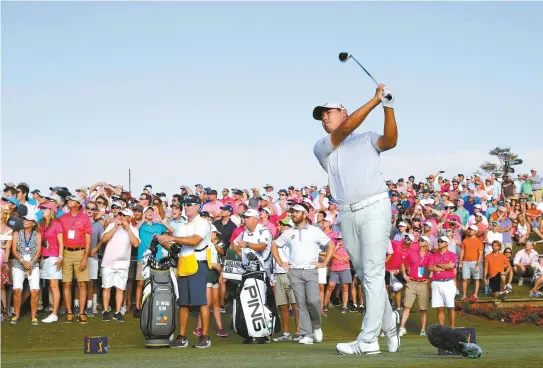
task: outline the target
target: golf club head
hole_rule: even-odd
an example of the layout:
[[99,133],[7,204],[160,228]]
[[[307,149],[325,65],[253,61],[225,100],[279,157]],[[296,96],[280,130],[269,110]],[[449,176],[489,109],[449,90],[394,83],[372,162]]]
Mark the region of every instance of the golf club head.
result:
[[339,59],[341,62],[345,62],[350,58],[350,54],[345,52],[341,52],[340,54],[339,52]]

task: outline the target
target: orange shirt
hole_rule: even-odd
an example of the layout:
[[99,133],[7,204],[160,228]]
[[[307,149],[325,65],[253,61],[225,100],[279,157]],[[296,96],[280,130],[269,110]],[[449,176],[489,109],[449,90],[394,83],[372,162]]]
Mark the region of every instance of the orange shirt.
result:
[[499,273],[504,272],[509,265],[509,261],[505,255],[501,253],[496,254],[492,253],[486,256],[485,261],[488,266],[488,276],[491,278],[495,276]]
[[478,252],[483,252],[483,247],[484,249],[483,243],[479,238],[475,237],[476,238],[465,238],[462,243],[462,247],[464,250],[464,257],[463,261],[469,262],[478,260]]

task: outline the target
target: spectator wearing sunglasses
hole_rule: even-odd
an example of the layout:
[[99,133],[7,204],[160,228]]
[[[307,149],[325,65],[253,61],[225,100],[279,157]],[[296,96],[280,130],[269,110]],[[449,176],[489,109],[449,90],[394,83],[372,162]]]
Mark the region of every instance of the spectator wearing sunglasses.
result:
[[29,200],[28,195],[30,190],[29,189],[28,185],[25,183],[19,183],[16,188],[16,197],[19,202],[20,207],[21,206],[25,206],[27,209],[27,213],[35,213],[36,211],[36,206],[30,203]]
[[85,207],[85,212],[91,220],[92,232],[91,238],[90,251],[88,259],[89,279],[87,283],[87,304],[85,310],[88,316],[93,316],[98,313],[98,292],[100,288],[97,282],[98,278],[98,273],[100,266],[100,259],[103,253],[102,248],[103,243],[101,239],[105,229],[103,220],[97,204],[92,201],[88,201]]

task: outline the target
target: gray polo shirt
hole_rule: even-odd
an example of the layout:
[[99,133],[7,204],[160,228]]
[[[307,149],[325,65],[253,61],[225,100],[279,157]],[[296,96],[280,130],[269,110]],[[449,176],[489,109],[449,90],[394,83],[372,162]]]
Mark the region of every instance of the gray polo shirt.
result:
[[289,250],[285,253],[289,255],[289,260],[291,263],[291,268],[296,268],[303,269],[312,267],[312,262],[319,262],[319,254],[323,249],[327,249],[327,245],[331,242],[330,238],[320,229],[318,227],[306,225],[302,228],[291,228],[282,233],[274,242],[279,249],[285,247]]
[[[97,245],[100,239],[101,239],[105,229],[103,223],[98,221],[99,222],[92,222],[92,231],[90,249],[94,249]],[[101,248],[99,252],[101,256],[103,252],[104,248]],[[95,257],[90,257],[96,260],[98,259],[98,253]]]
[[380,169],[380,151],[376,144],[380,134],[373,132],[366,132],[361,134],[351,134],[335,150],[332,144],[330,135],[323,138],[314,145],[314,153],[323,169],[328,173],[331,193],[339,205],[349,205],[388,191]]
[[534,176],[530,177],[531,182],[532,180],[533,185],[532,189],[535,190],[540,190],[542,189],[543,181],[542,177],[539,175]]

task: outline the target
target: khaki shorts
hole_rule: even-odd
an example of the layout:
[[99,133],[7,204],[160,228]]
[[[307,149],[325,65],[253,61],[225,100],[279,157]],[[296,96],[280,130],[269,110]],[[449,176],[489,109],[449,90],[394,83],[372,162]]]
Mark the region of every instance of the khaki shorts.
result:
[[90,280],[89,275],[89,269],[88,264],[84,271],[80,271],[79,266],[82,259],[85,253],[85,249],[74,251],[69,251],[65,249],[63,253],[62,274],[62,282],[72,282],[74,274],[78,282],[85,282]]
[[142,273],[142,262],[140,261],[138,261],[136,267],[136,274],[135,279],[138,281],[143,281],[144,279]]
[[275,293],[276,305],[278,306],[290,304],[296,304],[294,293],[291,287],[289,277],[285,274],[275,274]]
[[428,282],[421,282],[414,281],[406,283],[404,294],[404,305],[406,308],[410,308],[414,305],[415,299],[418,299],[418,303],[420,311],[425,311],[428,309],[429,299],[429,289]]

